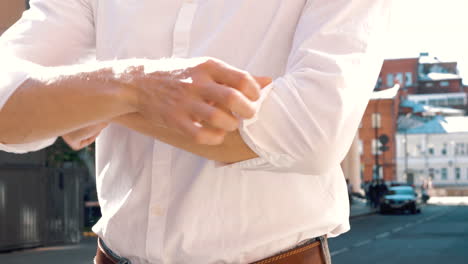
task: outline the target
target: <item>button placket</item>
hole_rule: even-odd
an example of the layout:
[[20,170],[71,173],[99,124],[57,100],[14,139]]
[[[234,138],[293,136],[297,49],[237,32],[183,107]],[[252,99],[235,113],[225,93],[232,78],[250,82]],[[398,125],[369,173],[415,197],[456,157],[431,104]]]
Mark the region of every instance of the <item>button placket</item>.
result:
[[[170,188],[172,151],[173,147],[164,143],[156,142],[153,151],[152,176],[151,200],[150,204],[148,222],[148,233],[146,248],[147,255],[150,259],[155,260],[160,259],[163,255],[165,229],[166,225],[169,194]],[[197,0],[184,0],[178,14],[173,33],[173,46],[172,57],[183,58],[188,56],[190,44],[190,35],[193,21],[198,5]]]
[[184,1],[178,15],[173,34],[173,51],[172,53],[173,57],[184,58],[188,56],[190,45],[190,35],[192,27],[194,17],[199,3],[195,0],[184,0]]
[[169,194],[171,187],[171,177],[172,151],[173,147],[161,142],[156,142],[153,149],[152,172],[151,177],[152,177],[149,212],[148,217],[148,221],[146,245],[146,252],[149,259],[154,260],[160,259],[163,254],[164,239],[167,216],[167,211],[169,203]]

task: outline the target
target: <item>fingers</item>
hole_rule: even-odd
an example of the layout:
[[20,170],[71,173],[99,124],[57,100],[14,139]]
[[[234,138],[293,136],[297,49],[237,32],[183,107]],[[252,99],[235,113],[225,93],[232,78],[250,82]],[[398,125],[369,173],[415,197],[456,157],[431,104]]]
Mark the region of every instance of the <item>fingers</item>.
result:
[[189,106],[189,110],[192,114],[194,120],[203,121],[212,127],[222,129],[228,131],[233,131],[237,129],[239,124],[239,120],[231,114],[225,112],[211,105],[204,102],[196,101],[192,101]]
[[200,96],[207,101],[212,102],[221,108],[227,109],[237,114],[242,118],[252,118],[255,113],[255,109],[251,101],[250,101],[238,91],[234,89],[227,86],[212,82],[200,87]]
[[81,149],[93,143],[102,131],[109,123],[106,122],[82,128],[62,136],[64,140],[72,149],[76,151]]
[[208,60],[207,62],[208,68],[209,73],[210,72],[212,77],[215,82],[234,88],[239,91],[252,101],[258,100],[260,96],[260,91],[261,87],[249,73],[240,70],[220,61]]
[[187,137],[192,139],[195,143],[207,145],[217,145],[223,143],[226,132],[224,130],[220,129],[201,126],[200,124],[189,119],[184,120],[180,120],[176,125],[178,130]]
[[262,89],[271,84],[272,82],[272,78],[268,77],[258,76],[253,76],[256,81],[260,86]]

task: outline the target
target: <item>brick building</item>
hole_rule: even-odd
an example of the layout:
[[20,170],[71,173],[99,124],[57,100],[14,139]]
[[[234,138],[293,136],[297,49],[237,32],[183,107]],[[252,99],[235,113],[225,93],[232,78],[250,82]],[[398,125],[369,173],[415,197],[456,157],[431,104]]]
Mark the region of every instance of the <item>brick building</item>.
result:
[[422,53],[419,59],[418,72],[418,82],[419,82],[417,94],[431,94],[454,93],[464,92],[461,77],[458,73],[458,67],[457,62],[449,61],[444,61],[435,57],[430,56],[426,53]]
[[416,93],[418,85],[418,70],[419,58],[403,58],[401,59],[388,59],[384,61],[376,86],[376,91],[379,91],[394,87],[394,85],[398,83],[400,87],[406,89],[411,93]]
[[[395,137],[397,129],[397,122],[399,114],[399,107],[401,98],[405,92],[397,84],[392,88],[374,92],[362,120],[359,130],[361,161],[361,170],[363,181],[369,181],[373,179],[380,178],[389,181],[393,181],[395,176],[396,170],[395,156],[396,152],[395,143]],[[386,145],[389,150],[382,151],[382,144],[379,138],[385,135],[389,139]]]
[[419,57],[413,58],[388,59],[384,61],[375,89],[377,91],[384,90],[392,87],[397,83],[410,94],[429,94],[452,93],[457,93],[464,92],[464,88],[462,84],[462,79],[457,70],[457,62],[451,61],[445,61],[431,56],[427,53],[421,53]]
[[[419,103],[423,107],[429,107],[433,110],[438,107],[444,111],[448,111],[446,107],[462,109],[468,109],[468,100],[467,96],[468,88],[463,86],[462,79],[458,73],[457,62],[441,60],[426,53],[421,53],[419,57],[411,58],[389,59],[385,60],[377,81],[374,94],[365,112],[359,132],[361,159],[361,172],[363,180],[367,181],[377,178],[382,178],[388,181],[396,180],[396,165],[395,160],[396,154],[395,137],[397,130],[398,116],[405,113],[399,104],[406,99]],[[384,134],[388,137],[387,150],[383,152],[379,150],[381,146],[378,138]]]

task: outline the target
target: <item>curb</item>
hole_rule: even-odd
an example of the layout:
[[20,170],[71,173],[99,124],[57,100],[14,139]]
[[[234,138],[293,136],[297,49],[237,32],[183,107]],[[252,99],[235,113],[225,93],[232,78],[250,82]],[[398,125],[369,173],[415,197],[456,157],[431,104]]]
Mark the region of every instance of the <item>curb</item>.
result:
[[97,237],[97,235],[93,232],[83,232],[83,237]]

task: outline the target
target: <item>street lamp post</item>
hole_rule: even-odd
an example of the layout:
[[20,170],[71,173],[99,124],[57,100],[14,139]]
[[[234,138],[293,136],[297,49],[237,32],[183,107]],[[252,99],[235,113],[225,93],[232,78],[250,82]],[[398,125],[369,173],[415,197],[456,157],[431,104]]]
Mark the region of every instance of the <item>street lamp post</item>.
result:
[[374,139],[375,143],[374,150],[374,159],[375,167],[374,178],[376,179],[380,179],[380,166],[379,161],[378,132],[379,127],[381,124],[381,117],[379,118],[378,114],[379,114],[378,110],[378,106],[380,99],[376,99],[375,108],[374,113],[376,114],[374,116],[375,120],[373,120],[374,126]]
[[405,180],[408,181],[408,143],[407,132],[407,128],[405,128],[404,131],[404,167],[404,172]]

